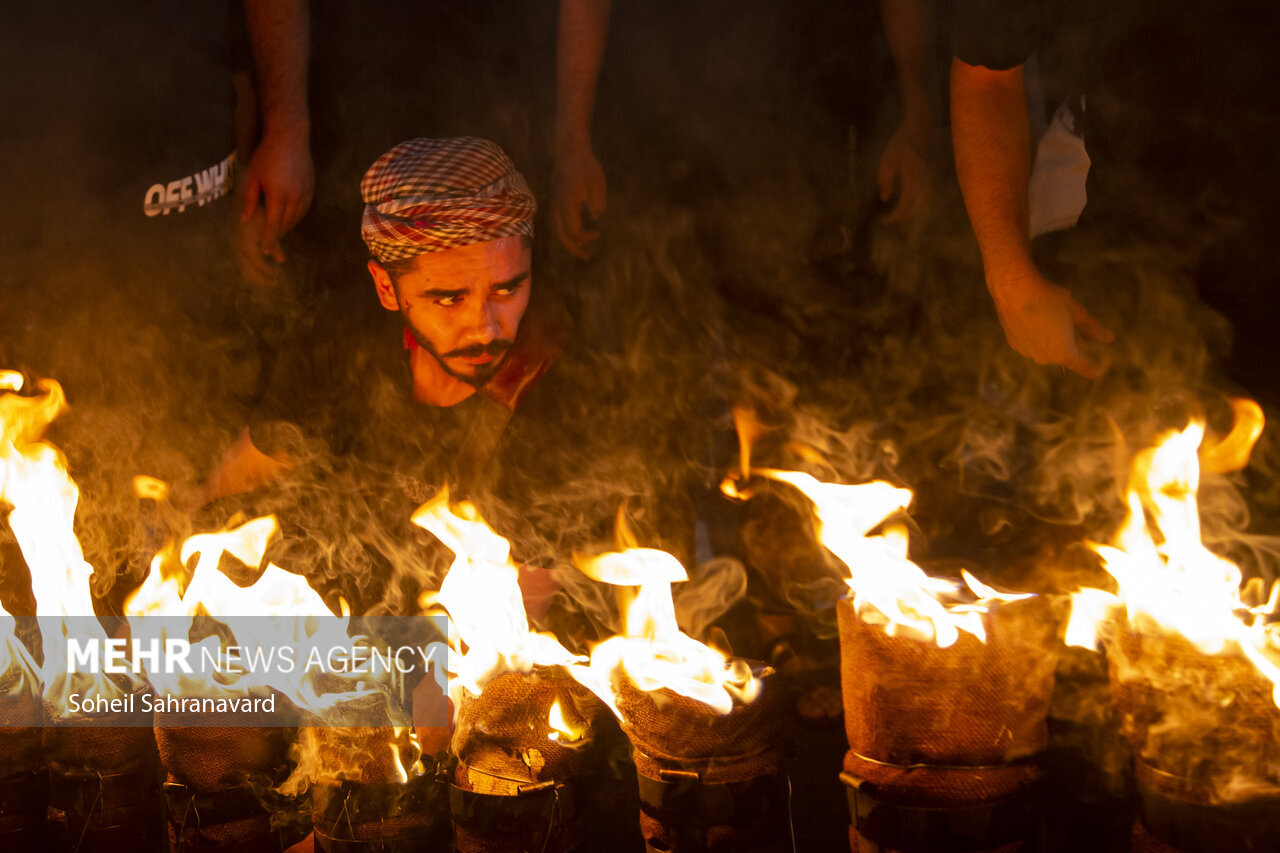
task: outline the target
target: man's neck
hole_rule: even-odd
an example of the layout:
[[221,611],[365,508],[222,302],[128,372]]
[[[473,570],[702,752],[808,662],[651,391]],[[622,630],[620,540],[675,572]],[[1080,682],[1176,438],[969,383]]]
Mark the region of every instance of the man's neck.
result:
[[415,402],[438,407],[450,407],[458,404],[475,393],[475,387],[452,376],[444,370],[437,359],[421,347],[415,347],[410,352],[410,366],[413,379],[413,390],[412,395]]

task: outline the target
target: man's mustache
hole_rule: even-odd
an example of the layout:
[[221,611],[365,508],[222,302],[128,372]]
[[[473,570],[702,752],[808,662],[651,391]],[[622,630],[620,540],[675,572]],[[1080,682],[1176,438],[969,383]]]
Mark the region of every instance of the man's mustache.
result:
[[496,357],[506,353],[513,345],[513,340],[499,339],[485,344],[477,344],[451,351],[444,354],[441,358],[476,358],[488,355]]

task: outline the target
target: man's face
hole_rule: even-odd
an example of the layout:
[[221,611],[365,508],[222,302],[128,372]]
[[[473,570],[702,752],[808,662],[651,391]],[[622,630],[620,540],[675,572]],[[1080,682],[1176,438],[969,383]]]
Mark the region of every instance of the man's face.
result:
[[384,267],[372,260],[369,265],[382,306],[400,312],[419,345],[436,359],[447,374],[479,388],[497,372],[513,342],[529,302],[531,286],[531,254],[526,237],[512,236],[417,256],[409,269],[392,277]]

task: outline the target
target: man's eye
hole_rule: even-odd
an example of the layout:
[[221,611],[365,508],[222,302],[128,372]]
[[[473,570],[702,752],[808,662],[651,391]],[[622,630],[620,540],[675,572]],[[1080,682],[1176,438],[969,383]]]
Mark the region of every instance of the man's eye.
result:
[[435,304],[445,307],[450,307],[456,305],[461,301],[461,297],[455,296],[444,296],[436,299]]

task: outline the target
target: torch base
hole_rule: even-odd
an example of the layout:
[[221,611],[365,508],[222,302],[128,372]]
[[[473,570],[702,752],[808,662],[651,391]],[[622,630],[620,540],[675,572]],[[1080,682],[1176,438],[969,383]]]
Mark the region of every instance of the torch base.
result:
[[46,841],[47,775],[42,772],[16,774],[0,781],[0,849],[17,853],[33,853],[44,850]]
[[463,853],[492,853],[497,850],[515,853],[538,853],[543,850],[564,853],[578,849],[584,839],[584,825],[573,784],[548,782],[524,785],[516,795],[489,794],[472,791],[454,785],[450,787],[450,809],[454,825],[455,849]]
[[1234,803],[1212,803],[1207,787],[1159,771],[1142,762],[1137,762],[1135,775],[1140,807],[1140,818],[1134,825],[1132,850],[1141,853],[1246,853],[1275,849],[1276,839],[1280,839],[1280,797],[1260,797]]

